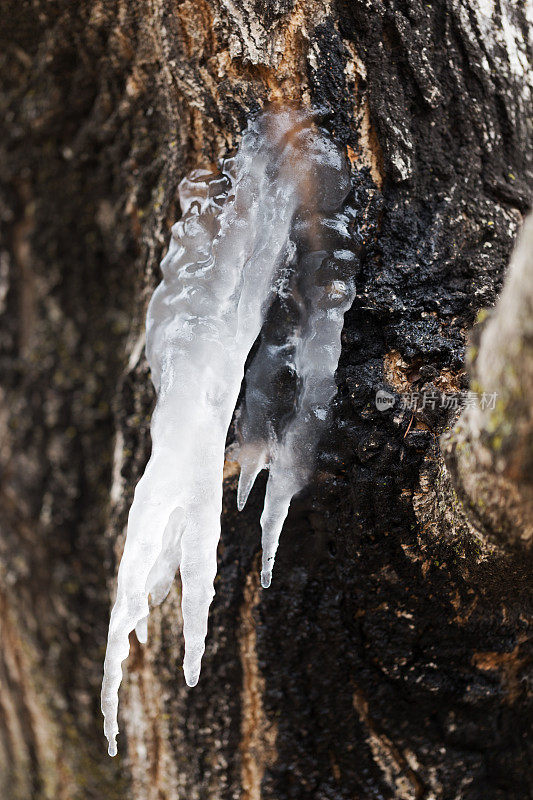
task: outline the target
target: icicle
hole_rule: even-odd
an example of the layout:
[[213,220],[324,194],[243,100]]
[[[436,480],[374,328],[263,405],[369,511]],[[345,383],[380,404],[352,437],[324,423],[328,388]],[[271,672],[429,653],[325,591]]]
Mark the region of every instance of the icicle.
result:
[[349,248],[351,216],[342,208],[351,184],[346,156],[315,123],[312,114],[291,108],[272,108],[249,124],[236,156],[223,162],[220,174],[198,169],[180,183],[181,220],[173,226],[170,248],[162,263],[163,280],[152,296],[147,318],[146,351],[158,397],[152,420],[152,455],[136,490],[129,516],[126,542],[118,574],[117,597],[111,616],[102,690],[102,708],[110,755],[116,754],[118,691],[122,676],[121,663],[129,653],[128,635],[135,629],[140,642],[146,641],[149,603],[158,604],[166,597],[178,567],[181,575],[185,647],[184,672],[188,686],[198,682],[216,571],[216,555],[220,532],[224,446],[242,382],[246,359],[269,314],[262,341],[248,374],[245,405],[241,418],[238,457],[242,466],[238,503],[242,508],[258,472],[266,466],[270,471],[263,515],[263,585],[268,586],[280,533],[292,497],[309,481],[319,438],[327,422],[328,407],[335,392],[334,373],[338,362],[343,315],[353,299],[353,254]]
[[[312,472],[317,444],[327,425],[329,406],[336,391],[335,372],[340,354],[344,313],[351,305],[355,296],[353,236],[355,213],[349,206],[342,211],[326,217],[321,210],[301,218],[292,233],[298,243],[295,259],[296,263],[289,285],[290,298],[297,301],[291,317],[288,340],[281,339],[280,331],[287,331],[287,327],[273,324],[262,332],[261,344],[246,376],[245,408],[241,415],[238,430],[240,442],[237,458],[241,463],[238,498],[239,508],[243,507],[257,475],[264,465],[270,469],[263,513],[261,518],[263,554],[261,580],[263,588],[269,587],[280,534],[293,496],[307,484]],[[283,372],[292,374],[297,389],[291,414],[271,415],[277,426],[270,423],[264,412],[280,402],[279,386]],[[254,462],[251,453],[262,453]],[[327,245],[327,250],[316,249]]]

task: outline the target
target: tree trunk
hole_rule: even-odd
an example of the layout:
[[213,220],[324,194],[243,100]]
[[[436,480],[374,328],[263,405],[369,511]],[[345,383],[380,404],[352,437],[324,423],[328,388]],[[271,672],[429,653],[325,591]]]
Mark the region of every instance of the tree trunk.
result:
[[[5,0],[2,48],[0,326],[1,525],[0,796],[15,799],[132,798],[136,800],[304,800],[392,798],[400,800],[524,800],[533,790],[526,733],[531,715],[531,642],[528,636],[530,556],[490,538],[461,491],[454,492],[437,440],[454,416],[440,401],[467,389],[464,362],[465,336],[480,309],[495,302],[528,199],[528,68],[526,6],[506,0],[492,2],[381,0],[170,0],[87,2]],[[150,619],[148,646],[133,643],[121,692],[120,757],[108,760],[102,735],[99,692],[110,603],[132,492],[150,454],[149,422],[154,396],[143,352],[144,317],[173,221],[178,217],[177,183],[192,168],[214,162],[237,144],[248,117],[270,100],[290,100],[323,107],[330,132],[347,147],[354,171],[367,184],[369,201],[360,221],[366,238],[355,303],[346,317],[333,420],[312,485],[294,501],[283,532],[271,589],[259,589],[259,518],[264,482],[255,487],[245,512],[236,513],[236,471],[227,463],[219,570],[200,684],[191,691],[183,683],[178,583]],[[411,410],[400,398],[413,392],[440,399]],[[378,411],[374,398],[380,388],[394,397],[394,407]]]
[[472,385],[478,387],[486,402],[470,406],[465,410],[451,434],[443,437],[444,448],[455,483],[476,523],[486,536],[516,544],[531,545],[533,538],[533,361],[533,216],[528,216],[510,266],[502,294],[492,315],[485,314],[485,325],[479,324],[477,333],[478,345],[472,343],[469,354]]

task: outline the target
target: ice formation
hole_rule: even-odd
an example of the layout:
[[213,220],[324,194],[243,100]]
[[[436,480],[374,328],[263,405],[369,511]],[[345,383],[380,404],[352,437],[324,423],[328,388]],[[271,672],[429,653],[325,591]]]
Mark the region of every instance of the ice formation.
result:
[[216,572],[222,498],[222,479],[226,438],[238,398],[247,358],[259,335],[260,341],[246,376],[245,400],[239,415],[234,458],[241,464],[237,503],[241,509],[261,468],[270,469],[263,513],[261,517],[263,552],[262,585],[269,586],[279,537],[292,497],[309,482],[317,445],[326,425],[330,402],[336,391],[334,375],[340,353],[343,316],[354,299],[354,209],[349,205],[350,171],[344,152],[316,122],[313,114],[296,109],[272,107],[250,122],[235,156],[224,160],[218,173],[196,169],[178,188],[183,217],[173,227],[169,250],[161,265],[163,280],[154,292],[147,314],[146,352],[158,398],[151,425],[152,455],[136,488],[118,578],[117,597],[111,616],[102,690],[102,708],[110,755],[116,755],[118,691],[122,676],[121,663],[129,653],[129,634],[134,628],[140,642],[146,641],[149,603],[158,604],[166,597],[178,568],[181,574],[185,680],[190,687],[198,683]]

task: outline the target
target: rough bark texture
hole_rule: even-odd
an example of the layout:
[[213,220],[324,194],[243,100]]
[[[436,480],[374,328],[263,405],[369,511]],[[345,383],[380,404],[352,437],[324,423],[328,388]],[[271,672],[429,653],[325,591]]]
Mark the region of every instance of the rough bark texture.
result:
[[[0,163],[2,244],[0,263],[1,365],[0,764],[0,796],[23,800],[30,798],[271,799],[522,800],[533,792],[526,732],[531,715],[528,560],[490,544],[467,516],[448,479],[436,438],[451,420],[444,408],[376,410],[374,393],[464,389],[464,338],[480,308],[494,303],[522,215],[527,207],[528,104],[525,12],[520,3],[398,0],[169,0],[89,2],[5,0],[3,17]],[[356,301],[346,320],[333,425],[313,485],[294,502],[284,531],[271,590],[258,589],[258,521],[264,484],[259,483],[241,516],[235,510],[236,475],[228,463],[219,572],[201,681],[194,691],[183,686],[178,587],[150,620],[148,647],[133,644],[121,697],[121,757],[108,760],[101,732],[99,686],[114,573],[132,493],[149,454],[149,420],[154,398],[142,350],[144,315],[176,210],[176,184],[191,167],[212,162],[235,145],[248,115],[272,98],[324,106],[329,129],[349,148],[367,233]]]

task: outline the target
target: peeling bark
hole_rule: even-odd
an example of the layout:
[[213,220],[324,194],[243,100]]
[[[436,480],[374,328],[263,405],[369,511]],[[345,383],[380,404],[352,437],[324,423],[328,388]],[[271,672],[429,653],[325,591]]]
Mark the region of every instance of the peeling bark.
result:
[[[483,525],[454,490],[437,438],[453,421],[447,408],[404,409],[398,399],[405,392],[465,390],[464,341],[480,309],[494,305],[528,199],[530,75],[525,8],[512,2],[292,0],[118,0],[74,3],[7,0],[1,46],[0,247],[0,504],[3,647],[0,723],[1,784],[14,798],[234,799],[414,797],[437,800],[523,800],[532,790],[527,732],[531,716],[530,557],[487,539]],[[122,695],[121,758],[106,758],[98,704],[104,644],[114,577],[132,493],[149,454],[149,420],[154,400],[143,354],[144,313],[177,210],[177,183],[190,168],[212,163],[235,146],[248,116],[272,98],[323,106],[329,131],[347,147],[363,206],[364,249],[355,304],[346,319],[333,420],[312,486],[294,501],[281,542],[272,589],[261,593],[254,584],[264,483],[259,481],[242,516],[235,511],[236,476],[227,464],[219,572],[200,687],[187,691],[181,672],[179,584],[149,622],[149,646],[132,650]],[[378,412],[374,396],[380,388],[394,395],[394,408]]]

